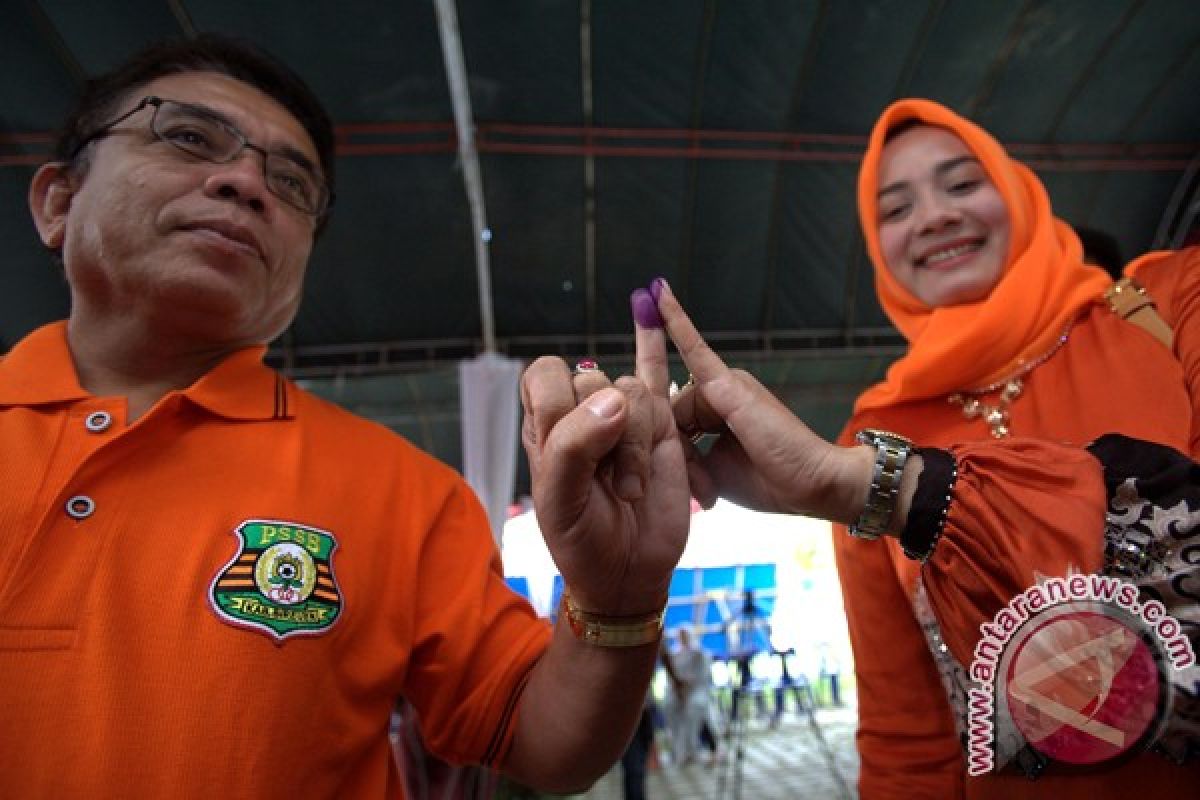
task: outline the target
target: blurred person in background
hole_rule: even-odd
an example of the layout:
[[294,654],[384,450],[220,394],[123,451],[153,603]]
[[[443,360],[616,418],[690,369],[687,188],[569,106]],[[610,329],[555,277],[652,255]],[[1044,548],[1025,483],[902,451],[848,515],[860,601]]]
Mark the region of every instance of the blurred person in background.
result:
[[712,658],[702,647],[689,626],[682,626],[677,630],[678,646],[670,651],[668,655],[674,678],[670,683],[671,699],[669,714],[673,758],[675,763],[682,766],[694,762],[701,743],[702,729],[712,718]]

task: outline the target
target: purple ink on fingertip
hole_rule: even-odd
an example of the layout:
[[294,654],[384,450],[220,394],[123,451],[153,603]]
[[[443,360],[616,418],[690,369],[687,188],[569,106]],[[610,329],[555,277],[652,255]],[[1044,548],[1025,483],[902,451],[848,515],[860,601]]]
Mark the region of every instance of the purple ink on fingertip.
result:
[[666,279],[662,277],[657,277],[650,283],[649,290],[656,304],[660,302],[663,290],[668,285]]
[[656,302],[649,291],[645,289],[636,289],[631,296],[631,308],[636,323],[641,327],[650,329],[661,328],[665,325],[658,310]]

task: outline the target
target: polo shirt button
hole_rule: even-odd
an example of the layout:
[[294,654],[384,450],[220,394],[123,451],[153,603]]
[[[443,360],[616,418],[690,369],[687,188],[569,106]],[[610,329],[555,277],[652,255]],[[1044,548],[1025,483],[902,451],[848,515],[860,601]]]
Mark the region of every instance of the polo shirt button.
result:
[[70,498],[66,503],[65,508],[67,514],[74,519],[79,520],[83,520],[89,517],[94,513],[96,505],[93,499],[85,495],[78,495]]
[[88,415],[85,419],[85,426],[88,431],[94,433],[101,433],[109,429],[112,423],[112,416],[108,412],[102,411],[97,411]]

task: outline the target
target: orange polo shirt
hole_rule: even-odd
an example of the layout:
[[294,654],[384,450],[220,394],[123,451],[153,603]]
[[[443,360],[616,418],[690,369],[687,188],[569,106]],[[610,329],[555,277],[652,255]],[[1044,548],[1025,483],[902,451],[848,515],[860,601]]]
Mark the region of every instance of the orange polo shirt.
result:
[[505,584],[485,516],[460,476],[395,435],[298,389],[262,364],[263,347],[236,352],[188,389],[169,393],[133,425],[126,424],[125,398],[91,396],[79,386],[61,322],[35,331],[0,362],[0,797],[400,797],[402,792],[386,734],[390,711],[400,695],[414,705],[430,748],[448,760],[494,763],[511,741],[518,690],[549,639],[549,629]]

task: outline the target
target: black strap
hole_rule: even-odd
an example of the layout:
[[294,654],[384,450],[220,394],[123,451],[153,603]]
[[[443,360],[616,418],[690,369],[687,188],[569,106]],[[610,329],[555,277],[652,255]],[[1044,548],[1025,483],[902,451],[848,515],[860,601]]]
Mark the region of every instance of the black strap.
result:
[[943,529],[957,475],[955,460],[947,450],[934,448],[920,448],[916,451],[922,456],[924,464],[911,505],[905,527],[900,536],[900,542],[905,553],[909,558],[924,562],[931,555]]

